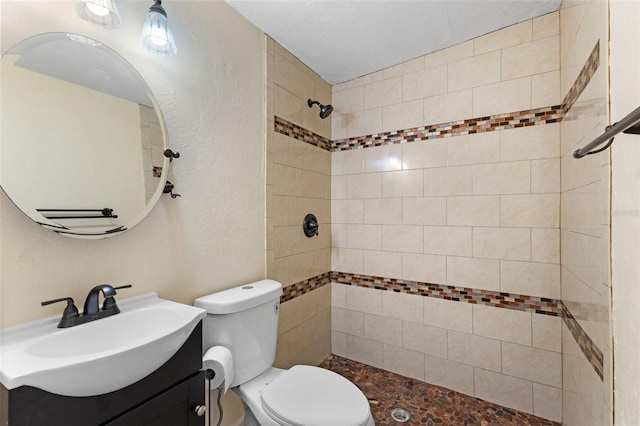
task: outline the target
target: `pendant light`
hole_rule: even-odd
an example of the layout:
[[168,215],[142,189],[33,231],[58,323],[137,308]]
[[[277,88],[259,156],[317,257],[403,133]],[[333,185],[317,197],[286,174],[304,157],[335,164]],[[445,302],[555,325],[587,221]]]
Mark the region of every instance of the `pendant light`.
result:
[[150,8],[144,22],[141,37],[141,44],[148,50],[159,55],[168,56],[174,55],[177,51],[173,36],[165,10],[161,5],[161,0],[155,0],[155,3]]
[[114,29],[119,27],[121,23],[121,19],[114,2],[114,0],[79,0],[76,6],[76,11],[80,17],[90,22],[98,24],[107,29]]

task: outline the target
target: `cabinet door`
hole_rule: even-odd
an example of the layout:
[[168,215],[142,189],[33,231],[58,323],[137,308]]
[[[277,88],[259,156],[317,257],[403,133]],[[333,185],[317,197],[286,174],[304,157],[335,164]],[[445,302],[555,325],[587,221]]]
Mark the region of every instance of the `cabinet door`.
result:
[[106,423],[107,426],[205,426],[205,416],[199,417],[196,413],[196,406],[205,404],[204,378],[202,372],[177,385],[112,421]]

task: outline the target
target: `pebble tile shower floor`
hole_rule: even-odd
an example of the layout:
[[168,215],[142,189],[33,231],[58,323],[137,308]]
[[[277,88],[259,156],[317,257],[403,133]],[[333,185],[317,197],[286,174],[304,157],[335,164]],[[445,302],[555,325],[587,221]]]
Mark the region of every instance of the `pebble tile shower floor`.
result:
[[[360,388],[370,402],[376,426],[419,425],[505,425],[560,426],[558,423],[488,402],[444,388],[402,376],[337,356],[331,354],[320,366],[344,376]],[[411,419],[405,423],[397,423],[391,416],[391,410],[399,407],[407,411]]]

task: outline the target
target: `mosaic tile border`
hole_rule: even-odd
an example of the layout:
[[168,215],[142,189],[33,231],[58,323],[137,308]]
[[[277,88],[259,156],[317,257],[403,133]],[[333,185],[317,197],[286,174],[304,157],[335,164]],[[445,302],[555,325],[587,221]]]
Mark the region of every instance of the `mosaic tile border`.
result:
[[562,120],[564,112],[562,104],[548,107],[519,111],[436,124],[408,129],[400,130],[336,140],[332,142],[331,151],[341,151],[397,144],[456,136],[517,128],[558,122]]
[[473,304],[478,304],[495,307],[552,316],[562,316],[561,301],[554,299],[469,288],[444,285],[414,281],[332,271],[332,282],[348,285],[429,297]]
[[280,302],[282,303],[303,295],[327,284],[334,282],[342,284],[417,295],[473,304],[480,304],[488,306],[552,316],[562,316],[561,301],[554,299],[484,290],[389,278],[358,274],[331,271],[284,287]]
[[563,103],[563,113],[567,113],[571,108],[580,96],[589,83],[591,79],[599,67],[600,63],[600,41],[598,40],[575,81],[565,96]]
[[604,364],[603,353],[597,346],[581,326],[570,311],[566,304],[562,303],[562,315],[563,321],[571,333],[574,339],[589,362],[602,381],[604,381]]
[[280,304],[303,295],[319,288],[323,286],[331,283],[332,272],[327,272],[307,279],[287,286],[283,288],[283,293],[280,298]]
[[312,145],[328,151],[331,149],[332,141],[326,138],[300,126],[277,116],[274,116],[274,131]]

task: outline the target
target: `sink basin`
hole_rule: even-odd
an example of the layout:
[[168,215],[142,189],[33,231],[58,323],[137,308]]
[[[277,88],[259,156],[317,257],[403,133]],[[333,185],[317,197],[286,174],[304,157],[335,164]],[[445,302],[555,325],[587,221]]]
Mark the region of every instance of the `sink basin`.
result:
[[144,295],[117,301],[121,312],[116,315],[66,329],[57,328],[59,317],[36,321],[2,330],[0,334],[0,382],[9,390],[25,385],[36,387],[55,394],[78,397],[98,395],[121,389],[138,381],[156,370],[173,356],[187,339],[200,320],[206,316],[206,310],[162,299],[155,292]]

